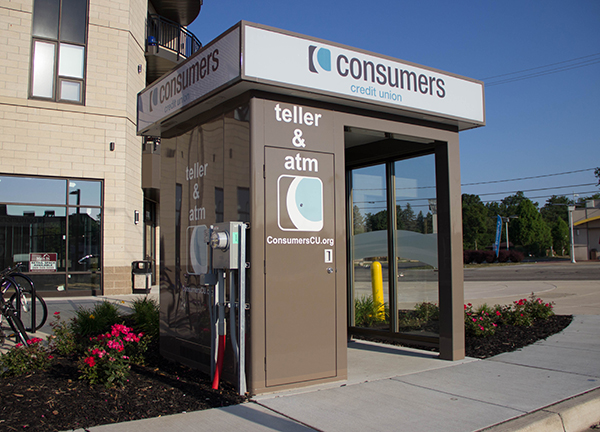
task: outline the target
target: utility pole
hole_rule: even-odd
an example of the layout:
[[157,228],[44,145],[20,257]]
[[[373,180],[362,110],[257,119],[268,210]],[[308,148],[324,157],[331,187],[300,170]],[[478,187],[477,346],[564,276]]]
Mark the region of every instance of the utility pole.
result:
[[574,232],[573,217],[573,213],[575,209],[575,205],[568,207],[569,213],[569,220],[571,239],[571,243],[570,247],[571,253],[571,261],[572,263],[576,263],[575,257],[574,254],[575,253],[574,246]]

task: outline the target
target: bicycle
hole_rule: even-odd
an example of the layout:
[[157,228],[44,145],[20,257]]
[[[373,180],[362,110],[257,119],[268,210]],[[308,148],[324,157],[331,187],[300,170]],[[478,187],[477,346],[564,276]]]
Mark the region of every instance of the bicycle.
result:
[[[0,294],[0,316],[5,318],[13,332],[16,338],[17,342],[20,342],[26,345],[29,337],[19,316],[17,309]],[[18,285],[14,279],[11,279],[10,272],[3,271],[1,282],[4,286],[5,281],[9,281],[11,287],[17,287]],[[0,339],[4,340],[4,334],[0,327]]]
[[43,298],[36,293],[33,281],[27,276],[17,271],[21,265],[20,262],[13,267],[9,267],[1,272],[2,280],[0,287],[0,293],[3,297],[7,291],[12,288],[14,292],[8,301],[17,312],[19,318],[25,326],[25,329],[30,332],[34,332],[42,327],[47,320],[48,311],[47,306]]

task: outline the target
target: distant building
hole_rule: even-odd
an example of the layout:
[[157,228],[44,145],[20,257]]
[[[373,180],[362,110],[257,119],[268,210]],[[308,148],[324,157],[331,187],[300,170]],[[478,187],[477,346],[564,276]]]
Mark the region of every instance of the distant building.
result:
[[575,254],[576,261],[585,260],[591,260],[600,258],[600,200],[587,200],[585,208],[578,208],[574,211],[573,215]]
[[[0,4],[0,60],[0,268],[21,261],[43,295],[115,294],[131,292],[131,262],[146,259],[156,264],[159,258],[158,243],[157,192],[152,183],[152,154],[158,151],[158,142],[136,136],[137,93],[199,49],[200,42],[184,28],[199,15],[203,0],[11,0]],[[142,175],[145,169],[151,177]]]

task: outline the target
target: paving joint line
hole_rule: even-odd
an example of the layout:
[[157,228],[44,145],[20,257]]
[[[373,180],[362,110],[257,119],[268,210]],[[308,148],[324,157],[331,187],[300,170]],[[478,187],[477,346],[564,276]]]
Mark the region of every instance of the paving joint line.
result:
[[519,415],[524,415],[530,412],[529,411],[525,411],[513,407],[507,406],[470,397],[441,390],[408,382],[394,378],[390,378],[402,383],[419,388],[436,392],[442,394],[463,399],[466,400],[478,402],[493,406],[499,407],[511,410],[521,414]]
[[279,411],[274,409],[259,402],[254,400],[249,401],[270,411],[288,419],[301,425],[317,432],[326,432],[321,429],[319,429],[299,420],[294,418],[291,416]]
[[600,377],[592,375],[561,370],[530,365],[527,365],[515,363],[499,360],[488,359],[484,359],[484,361],[492,361],[498,363],[515,366],[524,367],[526,368],[547,371],[561,373],[578,376],[585,377],[589,379],[593,379],[595,382],[600,381]]

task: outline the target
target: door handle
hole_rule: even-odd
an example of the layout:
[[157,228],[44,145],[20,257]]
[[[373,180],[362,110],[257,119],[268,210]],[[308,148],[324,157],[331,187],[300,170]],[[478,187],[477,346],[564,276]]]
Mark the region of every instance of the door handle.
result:
[[327,267],[327,272],[328,274],[332,274],[334,271],[334,269],[330,267],[328,269]]

